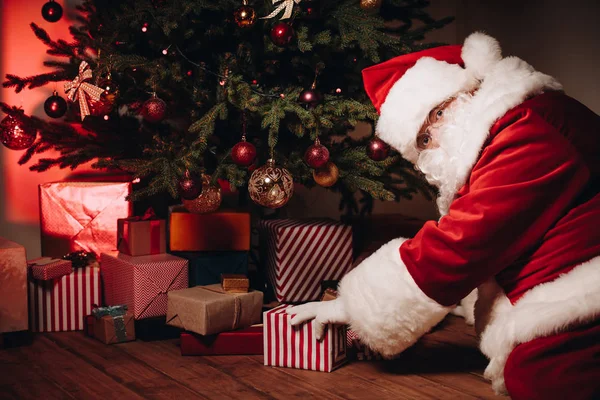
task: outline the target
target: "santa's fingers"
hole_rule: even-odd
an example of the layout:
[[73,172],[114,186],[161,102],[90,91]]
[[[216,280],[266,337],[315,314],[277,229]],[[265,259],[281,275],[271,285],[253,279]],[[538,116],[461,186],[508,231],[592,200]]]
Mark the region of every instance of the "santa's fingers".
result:
[[291,321],[291,324],[295,326],[314,319],[317,316],[321,303],[307,303],[307,304],[296,306],[286,309],[286,313],[294,316]]
[[321,320],[317,318],[313,321],[314,333],[317,340],[322,340],[325,330],[327,322]]

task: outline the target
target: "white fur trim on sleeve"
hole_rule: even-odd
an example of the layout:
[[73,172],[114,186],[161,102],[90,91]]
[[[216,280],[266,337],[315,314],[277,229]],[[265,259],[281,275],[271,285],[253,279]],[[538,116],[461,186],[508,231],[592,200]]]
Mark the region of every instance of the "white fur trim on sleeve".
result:
[[388,358],[400,353],[412,345],[424,334],[443,319],[452,308],[442,306],[424,294],[414,281],[401,259],[399,251],[400,246],[405,239],[394,239],[383,246],[342,279],[339,290],[345,309],[350,318],[350,327],[368,347]]

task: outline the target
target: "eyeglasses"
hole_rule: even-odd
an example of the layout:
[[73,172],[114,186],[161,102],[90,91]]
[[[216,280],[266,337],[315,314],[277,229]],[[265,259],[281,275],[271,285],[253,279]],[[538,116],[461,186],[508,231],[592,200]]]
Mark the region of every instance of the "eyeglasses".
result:
[[424,123],[421,127],[420,132],[417,136],[416,141],[416,146],[419,151],[425,150],[431,148],[434,144],[434,139],[428,131],[431,127],[438,127],[441,123],[443,119],[445,110],[449,107],[449,105],[457,98],[453,97],[446,100],[437,106],[432,109],[429,113]]

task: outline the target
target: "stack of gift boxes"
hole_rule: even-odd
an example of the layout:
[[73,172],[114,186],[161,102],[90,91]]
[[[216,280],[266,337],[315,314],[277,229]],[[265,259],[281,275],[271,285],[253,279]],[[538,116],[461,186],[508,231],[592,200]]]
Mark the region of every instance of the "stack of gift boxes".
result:
[[[131,217],[132,205],[125,199],[131,191],[131,183],[126,181],[104,182],[63,182],[40,185],[42,258],[28,261],[21,270],[21,280],[28,279],[29,304],[11,307],[15,315],[29,308],[29,328],[35,332],[82,330],[106,343],[117,343],[134,339],[137,323],[159,319],[159,324],[172,326],[180,340],[182,355],[237,354],[264,354],[264,365],[331,371],[346,361],[349,347],[359,350],[360,358],[372,358],[354,335],[343,326],[328,326],[323,341],[314,338],[312,322],[293,328],[286,310],[292,305],[321,299],[323,281],[339,281],[353,266],[352,227],[327,219],[303,220],[282,219],[260,221],[259,228],[261,271],[266,279],[268,294],[276,298],[276,306],[264,312],[263,289],[253,290],[249,286],[248,270],[251,235],[250,214],[242,212],[191,213],[181,206],[170,207],[167,221],[159,219],[150,212],[140,217]],[[0,251],[11,256],[11,265],[24,264],[25,254],[21,246],[3,240],[0,244]],[[99,262],[75,263],[63,255],[78,251],[99,257]],[[23,328],[14,322],[10,329]],[[0,278],[0,286],[6,286]]]

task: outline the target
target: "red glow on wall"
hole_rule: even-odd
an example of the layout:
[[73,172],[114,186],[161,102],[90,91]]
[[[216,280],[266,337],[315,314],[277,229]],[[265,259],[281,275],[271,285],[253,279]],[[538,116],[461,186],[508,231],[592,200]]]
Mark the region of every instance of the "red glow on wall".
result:
[[[62,38],[71,41],[68,28],[73,22],[74,5],[71,1],[66,6],[63,1],[58,1],[66,11],[63,17],[57,23],[49,23],[42,18],[41,9],[44,1],[0,0],[1,13],[0,32],[0,74],[3,80],[7,73],[25,76],[48,72],[52,69],[43,66],[43,62],[53,58],[46,54],[47,47],[35,37],[29,25],[32,21],[46,30],[52,39]],[[68,170],[52,169],[44,173],[30,172],[27,165],[19,166],[18,161],[24,151],[13,151],[0,146],[0,164],[3,184],[0,188],[0,221],[20,224],[37,225],[39,221],[38,185],[42,183],[62,180],[72,171]],[[31,90],[26,89],[17,94],[11,89],[0,88],[0,100],[12,105],[21,106],[26,113],[49,119],[44,113],[43,104],[55,89],[63,94],[62,82]],[[55,156],[55,154],[48,152],[41,157]]]

